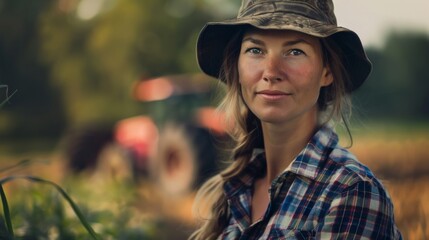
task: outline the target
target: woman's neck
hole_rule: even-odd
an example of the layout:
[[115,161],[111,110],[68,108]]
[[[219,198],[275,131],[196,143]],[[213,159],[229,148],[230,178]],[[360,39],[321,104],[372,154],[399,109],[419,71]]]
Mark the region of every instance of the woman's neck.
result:
[[281,126],[269,123],[262,123],[263,134],[267,166],[266,180],[270,183],[282,172],[283,172],[307,144],[313,135],[317,127],[317,115],[311,118],[301,119]]

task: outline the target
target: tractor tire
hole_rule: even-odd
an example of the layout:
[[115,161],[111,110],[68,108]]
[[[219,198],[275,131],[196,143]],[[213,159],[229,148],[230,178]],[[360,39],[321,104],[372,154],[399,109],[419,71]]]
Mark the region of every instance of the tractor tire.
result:
[[67,161],[68,167],[72,172],[77,173],[87,170],[94,169],[97,164],[97,161],[101,152],[106,145],[113,142],[113,132],[111,127],[102,127],[94,125],[90,125],[77,129],[71,130],[66,134],[64,146],[64,157]]
[[183,195],[191,192],[200,186],[207,179],[217,173],[220,169],[220,156],[217,145],[217,136],[211,133],[208,129],[189,124],[167,124],[160,136],[159,141],[159,145],[157,155],[152,163],[152,174],[161,191],[169,195]]
[[64,144],[63,157],[66,162],[68,172],[73,175],[83,173],[88,174],[94,178],[91,179],[101,179],[101,181],[112,179],[112,180],[131,181],[135,178],[132,154],[129,154],[129,151],[118,144],[114,140],[112,127],[104,126],[89,125],[68,132],[65,138]]

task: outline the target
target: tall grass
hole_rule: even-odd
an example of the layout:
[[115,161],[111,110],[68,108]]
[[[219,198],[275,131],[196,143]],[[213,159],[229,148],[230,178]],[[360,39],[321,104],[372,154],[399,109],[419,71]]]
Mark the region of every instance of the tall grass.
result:
[[[7,227],[7,232],[5,233],[8,238],[13,239],[15,236],[13,229],[10,211],[8,201],[5,193],[3,189],[3,185],[9,182],[21,179],[40,184],[45,184],[50,186],[57,190],[70,206],[88,233],[93,239],[98,240],[99,238],[91,226],[88,222],[78,206],[67,193],[64,189],[57,184],[48,180],[33,176],[8,176],[0,179],[0,194],[3,206],[4,219]],[[0,173],[22,165],[26,165],[29,161],[25,160],[15,165],[0,169]]]
[[[47,164],[39,165],[31,164],[19,171],[20,175],[15,174],[13,178],[5,177],[9,182],[5,186],[4,192],[8,195],[9,216],[10,222],[9,226],[13,225],[14,236],[18,239],[52,239],[71,240],[75,239],[132,240],[145,240],[156,239],[165,232],[165,227],[160,220],[160,216],[153,212],[156,207],[141,199],[136,191],[136,187],[126,182],[118,181],[106,178],[99,178],[90,174],[76,175],[69,175],[57,159]],[[0,219],[0,239],[10,239],[11,235],[5,224],[3,228]],[[61,187],[57,184],[52,185],[46,178],[54,177],[55,173],[61,175],[62,179],[56,181],[61,183]],[[41,177],[27,176],[32,172],[37,172]],[[76,196],[74,205],[69,202],[72,196]],[[88,225],[92,228],[95,237],[87,230]],[[151,214],[141,210],[142,208],[150,210]],[[86,221],[87,227],[81,220],[82,216]],[[69,196],[68,200],[64,197],[64,193]],[[16,171],[9,167],[10,171]],[[59,186],[63,191],[57,189]],[[77,208],[79,213],[75,213]]]

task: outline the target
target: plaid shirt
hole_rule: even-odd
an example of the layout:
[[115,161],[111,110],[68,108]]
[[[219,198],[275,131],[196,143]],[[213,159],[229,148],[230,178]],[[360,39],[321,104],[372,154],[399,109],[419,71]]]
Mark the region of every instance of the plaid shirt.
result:
[[218,239],[402,239],[401,235],[395,224],[393,214],[393,206],[389,196],[380,182],[367,167],[358,162],[352,154],[338,145],[338,138],[335,132],[329,127],[322,127],[313,137],[304,149],[295,159],[288,168],[273,181],[269,190],[270,202],[263,218],[252,224],[251,219],[251,203],[254,180],[264,174],[266,169],[265,155],[262,150],[255,151],[251,161],[242,175],[225,183],[224,190],[228,200],[230,215],[229,223]]

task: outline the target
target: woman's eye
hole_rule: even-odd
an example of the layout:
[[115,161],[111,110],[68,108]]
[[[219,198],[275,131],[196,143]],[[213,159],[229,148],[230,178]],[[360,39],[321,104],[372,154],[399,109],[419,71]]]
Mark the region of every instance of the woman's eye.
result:
[[262,50],[258,48],[248,48],[246,51],[246,52],[257,55],[260,54],[262,54]]
[[293,49],[289,51],[288,54],[289,55],[298,56],[303,54],[305,53],[301,50],[297,49]]

